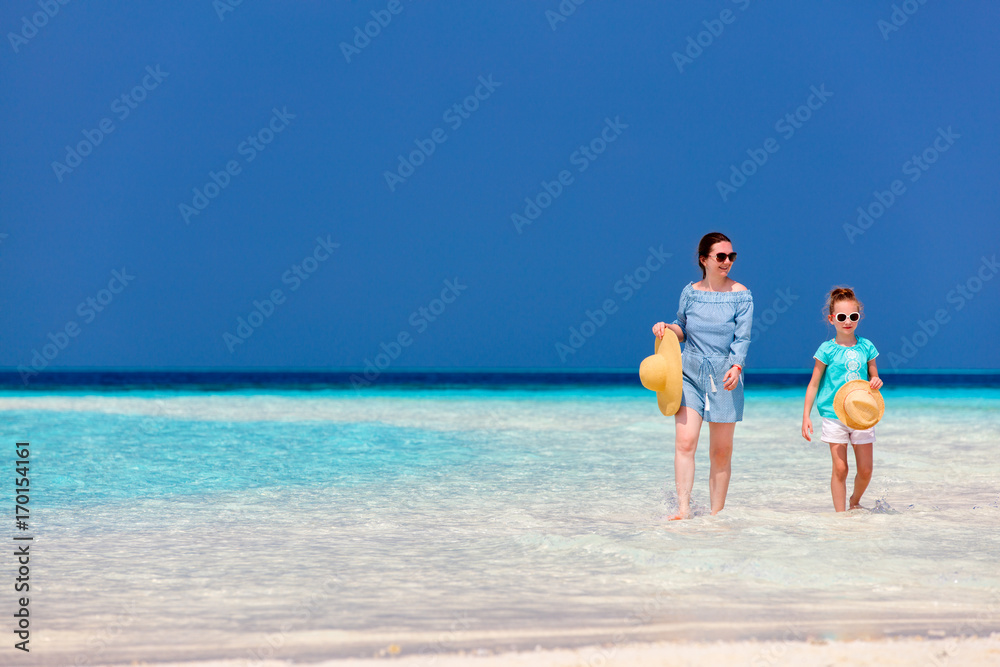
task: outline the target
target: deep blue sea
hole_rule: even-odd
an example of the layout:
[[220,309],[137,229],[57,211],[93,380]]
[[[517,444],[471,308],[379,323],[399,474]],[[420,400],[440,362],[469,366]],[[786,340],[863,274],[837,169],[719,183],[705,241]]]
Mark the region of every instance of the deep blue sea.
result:
[[825,443],[804,441],[799,434],[806,377],[748,377],[745,420],[736,427],[733,476],[725,512],[708,516],[707,426],[698,449],[692,521],[665,522],[676,506],[673,484],[673,420],[659,415],[653,393],[609,375],[511,378],[506,382],[443,374],[355,389],[339,381],[218,376],[174,379],[133,374],[126,379],[75,375],[27,388],[9,380],[0,391],[0,428],[12,477],[15,441],[31,442],[31,495],[33,651],[27,664],[98,664],[117,661],[267,656],[303,660],[318,656],[363,655],[392,644],[429,653],[461,646],[533,646],[592,640],[623,629],[637,637],[701,639],[807,635],[873,636],[1000,626],[1000,574],[1000,390],[996,376],[885,378],[886,415],[876,429],[874,477],[859,511],[835,515],[829,491],[830,455]]

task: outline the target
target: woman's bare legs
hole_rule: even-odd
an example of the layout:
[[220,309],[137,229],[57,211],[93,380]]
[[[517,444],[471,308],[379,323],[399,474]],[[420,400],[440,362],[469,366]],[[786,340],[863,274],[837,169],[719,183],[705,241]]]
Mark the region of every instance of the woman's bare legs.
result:
[[731,475],[731,459],[733,448],[733,441],[736,422],[732,423],[710,423],[710,472],[709,481],[711,505],[711,514],[715,515],[724,508]]
[[682,406],[675,416],[675,481],[679,506],[677,515],[670,520],[690,518],[690,499],[693,485],[695,466],[695,453],[702,422],[701,416],[690,407]]

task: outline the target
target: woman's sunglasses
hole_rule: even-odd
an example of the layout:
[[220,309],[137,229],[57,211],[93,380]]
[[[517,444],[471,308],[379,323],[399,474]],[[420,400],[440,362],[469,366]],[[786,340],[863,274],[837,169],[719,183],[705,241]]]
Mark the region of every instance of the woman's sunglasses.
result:
[[719,263],[723,262],[728,258],[730,262],[734,262],[737,256],[736,252],[727,253],[718,253],[710,256],[714,257]]
[[857,322],[860,317],[860,312],[853,312],[849,314],[843,313],[837,313],[835,316],[836,321],[841,322],[841,323],[846,322],[848,318],[853,322]]

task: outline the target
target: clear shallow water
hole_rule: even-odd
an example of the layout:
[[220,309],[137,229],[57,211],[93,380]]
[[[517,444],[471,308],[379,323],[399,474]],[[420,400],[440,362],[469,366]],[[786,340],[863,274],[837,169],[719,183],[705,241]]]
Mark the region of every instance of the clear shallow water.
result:
[[748,390],[745,421],[737,426],[733,477],[725,513],[707,517],[707,427],[702,431],[694,495],[697,516],[689,522],[663,522],[675,507],[672,471],[673,426],[645,390],[604,387],[556,389],[229,392],[0,393],[3,440],[32,442],[33,609],[39,664],[84,656],[88,661],[239,655],[280,642],[276,658],[363,652],[396,641],[441,647],[460,636],[558,638],[578,628],[626,629],[652,636],[777,636],[808,624],[812,633],[839,633],[848,619],[858,632],[996,629],[1000,624],[1000,391],[993,389],[886,389],[887,416],[877,429],[874,477],[862,504],[879,511],[834,515],[829,496],[829,448],[798,436],[803,390]]

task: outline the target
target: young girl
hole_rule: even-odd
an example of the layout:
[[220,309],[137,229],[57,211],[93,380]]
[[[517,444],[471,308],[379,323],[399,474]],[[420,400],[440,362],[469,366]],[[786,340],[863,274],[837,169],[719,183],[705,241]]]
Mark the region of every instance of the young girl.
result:
[[822,419],[821,439],[829,444],[833,463],[831,489],[835,511],[845,512],[846,480],[848,473],[847,450],[848,442],[853,446],[857,469],[849,507],[853,509],[861,508],[860,501],[871,479],[873,458],[874,428],[857,430],[850,428],[838,419],[833,406],[835,394],[842,385],[853,380],[867,380],[872,390],[878,390],[883,384],[878,375],[875,359],[879,353],[869,340],[854,334],[863,312],[863,306],[851,288],[839,287],[831,291],[827,299],[828,320],[836,332],[835,338],[822,343],[814,355],[815,363],[813,374],[807,389],[802,424],[802,436],[810,442],[813,430],[810,414],[818,393],[818,409]]

